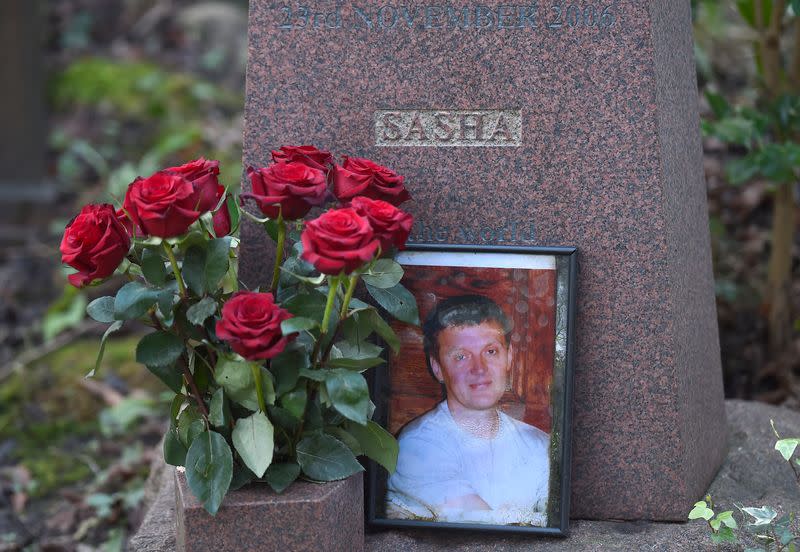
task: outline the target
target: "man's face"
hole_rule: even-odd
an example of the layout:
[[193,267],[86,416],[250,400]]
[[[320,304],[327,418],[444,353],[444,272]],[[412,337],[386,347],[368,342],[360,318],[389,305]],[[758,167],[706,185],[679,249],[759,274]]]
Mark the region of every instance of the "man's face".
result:
[[507,378],[511,367],[512,348],[507,345],[502,327],[496,322],[492,321],[474,325],[447,327],[437,335],[439,349],[438,358],[431,357],[431,367],[437,378],[445,384],[447,390],[448,404],[451,409],[484,410],[494,407],[505,391]]

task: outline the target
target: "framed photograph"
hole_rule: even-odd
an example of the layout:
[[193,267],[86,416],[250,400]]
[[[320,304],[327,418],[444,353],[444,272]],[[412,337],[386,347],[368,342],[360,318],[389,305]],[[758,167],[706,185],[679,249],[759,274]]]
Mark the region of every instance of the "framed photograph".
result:
[[372,396],[377,400],[374,418],[399,439],[398,469],[391,475],[371,464],[367,477],[367,520],[372,527],[415,527],[524,532],[563,536],[567,534],[569,512],[570,436],[576,249],[567,247],[493,247],[416,245],[399,254],[397,260],[405,270],[403,284],[418,301],[421,327],[398,323],[393,326],[401,341],[401,353],[374,372]]

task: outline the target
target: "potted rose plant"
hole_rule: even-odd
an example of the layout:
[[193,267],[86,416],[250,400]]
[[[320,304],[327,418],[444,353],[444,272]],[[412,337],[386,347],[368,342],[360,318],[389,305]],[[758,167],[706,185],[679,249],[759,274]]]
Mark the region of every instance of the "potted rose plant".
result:
[[[138,344],[135,357],[175,393],[163,452],[167,463],[186,467],[186,483],[208,512],[215,514],[227,492],[257,479],[280,493],[299,477],[317,482],[343,479],[363,469],[355,457],[367,455],[391,471],[396,464],[397,446],[392,436],[370,419],[373,409],[363,371],[383,363],[384,350],[369,337],[375,333],[396,354],[400,342],[376,308],[353,297],[360,280],[378,304],[401,321],[418,324],[416,303],[400,283],[403,270],[390,256],[405,245],[413,218],[397,207],[409,197],[400,175],[371,161],[346,157],[340,166],[329,153],[309,146],[285,147],[273,152],[273,163],[265,168],[248,168],[252,191],[241,195],[241,201],[257,204],[263,218],[247,213],[218,181],[218,162],[199,159],[131,182],[120,209],[107,204],[85,206],[66,228],[61,245],[62,261],[77,270],[68,280],[78,287],[94,285],[117,272],[130,279],[114,296],[99,297],[86,308],[92,319],[110,324],[101,341],[97,368],[107,336],[129,321],[139,321],[153,328]],[[259,222],[276,244],[276,263],[263,290],[241,290],[236,275],[237,230],[242,214]],[[303,221],[312,209],[334,201],[339,204],[311,220]]]

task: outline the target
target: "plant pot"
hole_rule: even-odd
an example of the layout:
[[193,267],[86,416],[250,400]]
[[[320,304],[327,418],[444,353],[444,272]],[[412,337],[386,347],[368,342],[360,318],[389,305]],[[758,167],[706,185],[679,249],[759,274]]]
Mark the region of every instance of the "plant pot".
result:
[[313,483],[297,481],[281,494],[276,494],[267,484],[253,484],[227,494],[222,505],[215,516],[209,515],[189,490],[184,472],[175,470],[176,484],[176,547],[179,552],[209,551],[218,552],[232,551],[241,552],[251,551],[268,552],[321,551],[364,552],[363,476],[360,472],[345,480],[327,483]]

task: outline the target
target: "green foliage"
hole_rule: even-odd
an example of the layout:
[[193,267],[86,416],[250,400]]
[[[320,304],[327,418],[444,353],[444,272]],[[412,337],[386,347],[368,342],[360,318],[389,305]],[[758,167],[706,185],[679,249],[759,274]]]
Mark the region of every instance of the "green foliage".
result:
[[233,458],[231,450],[224,437],[218,433],[211,431],[205,431],[194,439],[186,457],[186,476],[187,482],[194,495],[202,502],[205,509],[211,514],[215,514],[219,508],[232,480],[233,470]]
[[246,466],[258,477],[262,477],[272,461],[274,444],[273,439],[274,430],[272,424],[263,412],[255,412],[248,417],[237,420],[232,435],[233,444]]
[[[697,501],[687,517],[691,520],[702,519],[706,521],[711,532],[710,537],[715,544],[746,542],[754,537],[760,547],[744,547],[745,551],[758,551],[767,552],[772,550],[789,552],[796,549],[796,543],[800,543],[800,533],[795,533],[792,522],[795,518],[795,513],[787,513],[780,517],[776,511],[768,506],[752,507],[736,506],[742,515],[742,520],[738,523],[732,511],[725,511],[715,515],[713,503],[710,496],[706,496],[704,501]],[[796,476],[798,485],[800,485],[800,473],[792,464],[792,459],[800,442],[800,438],[782,439],[775,428],[774,422],[771,420],[772,429],[778,439],[774,447],[789,464]],[[739,531],[739,536],[733,531]]]
[[364,469],[362,468],[349,448],[340,441],[329,435],[321,434],[312,434],[298,443],[297,448],[297,460],[303,473],[311,479],[319,481],[331,481],[344,479]]

